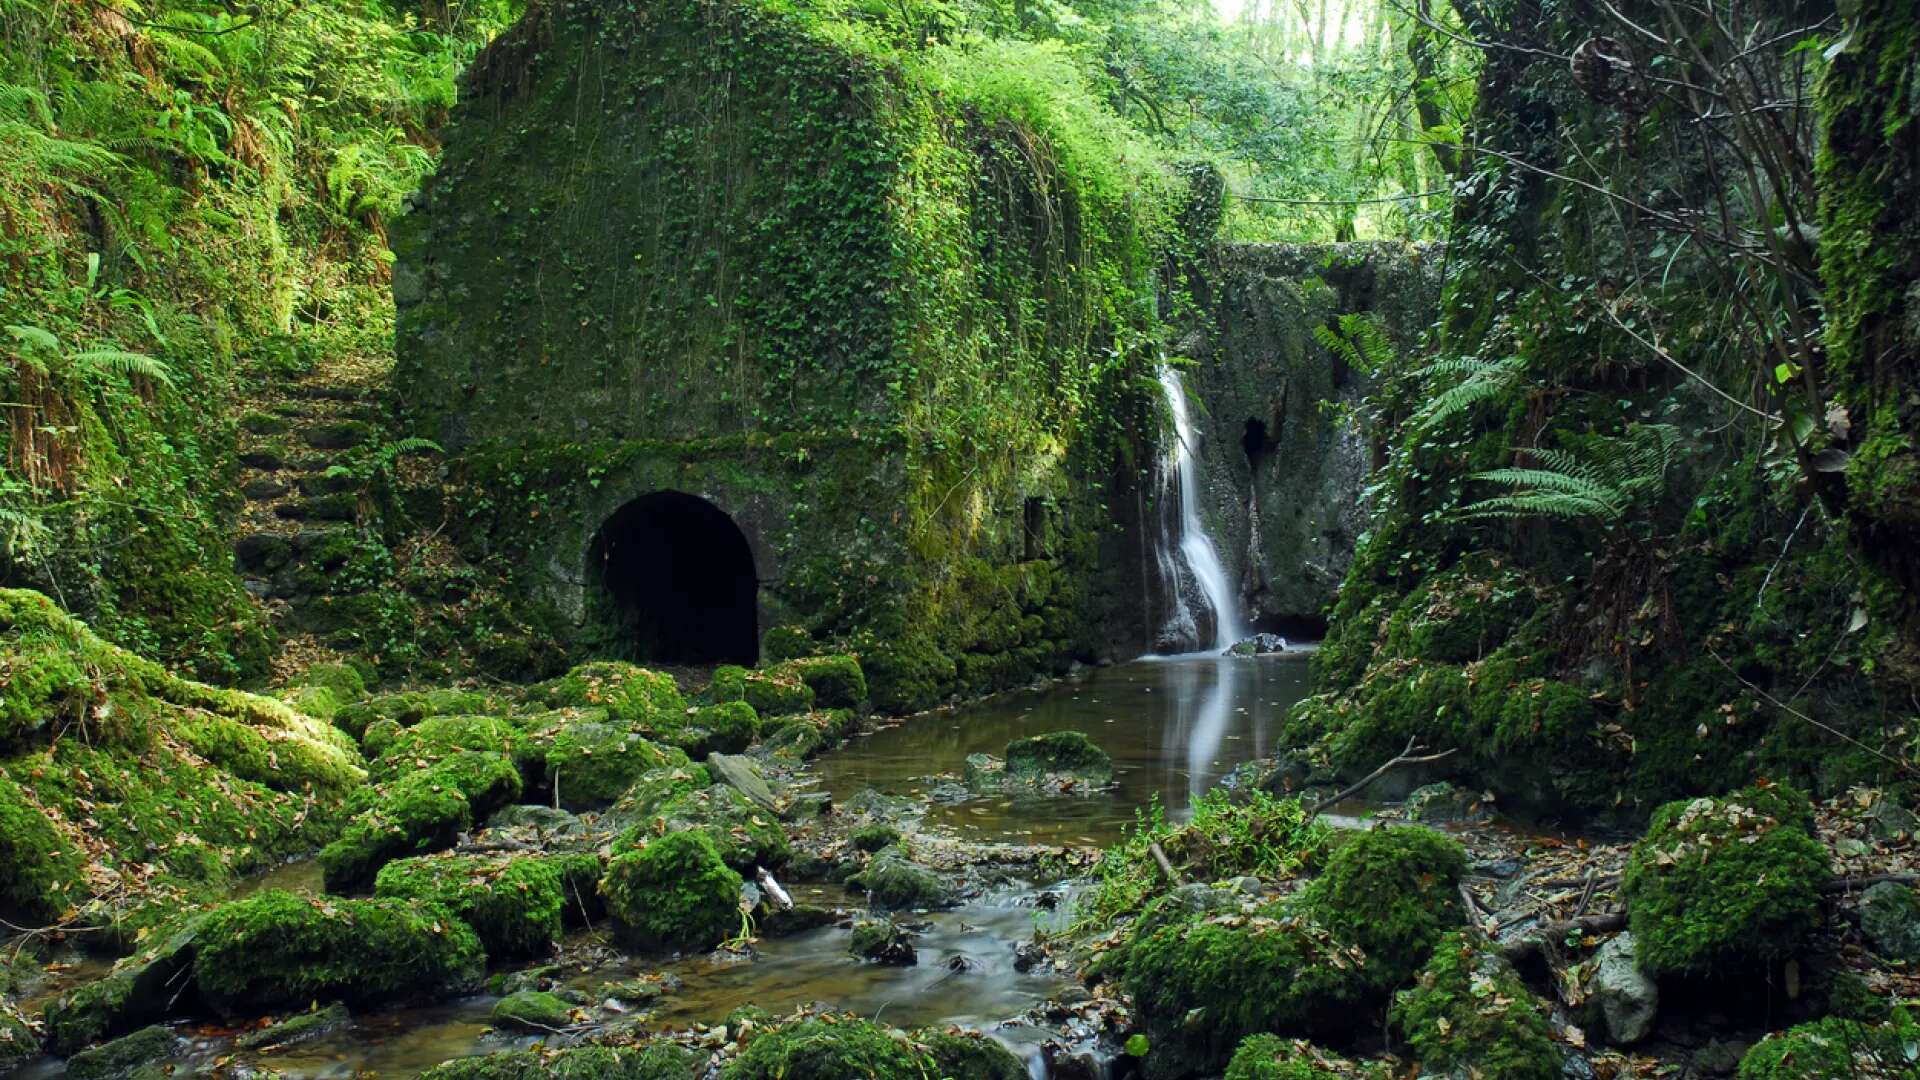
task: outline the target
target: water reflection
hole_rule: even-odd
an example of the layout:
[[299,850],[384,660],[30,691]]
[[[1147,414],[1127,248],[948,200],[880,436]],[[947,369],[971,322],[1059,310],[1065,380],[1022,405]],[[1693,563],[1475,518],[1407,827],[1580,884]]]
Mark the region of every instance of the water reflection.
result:
[[1057,798],[964,797],[935,805],[929,817],[980,838],[1028,842],[1109,844],[1157,797],[1171,816],[1184,815],[1194,799],[1240,763],[1270,751],[1287,708],[1308,693],[1307,653],[1290,653],[1258,658],[1224,658],[1208,655],[1143,660],[1095,671],[1079,682],[1007,695],[955,711],[914,718],[857,740],[817,762],[821,783],[840,801],[868,787],[892,794],[926,795],[959,770],[970,752],[1001,753],[1009,740],[1047,731],[1067,729],[1085,732],[1113,756],[1116,773],[1114,789],[1094,796]]

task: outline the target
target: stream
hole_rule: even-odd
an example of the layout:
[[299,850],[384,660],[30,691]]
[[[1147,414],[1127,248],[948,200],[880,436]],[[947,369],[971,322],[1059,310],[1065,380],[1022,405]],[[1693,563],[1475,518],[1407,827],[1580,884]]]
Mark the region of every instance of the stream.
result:
[[[1156,799],[1171,818],[1185,815],[1192,800],[1243,761],[1269,754],[1286,709],[1308,692],[1307,652],[1296,651],[1259,658],[1180,657],[1145,659],[1090,672],[1081,678],[895,722],[853,739],[809,765],[800,782],[843,802],[866,790],[910,798],[927,808],[919,827],[967,841],[1090,847],[1112,844]],[[1031,938],[1050,881],[1017,882],[917,920],[919,964],[893,968],[848,957],[845,930],[837,925],[757,942],[751,960],[723,953],[673,959],[625,957],[575,977],[574,986],[591,993],[604,984],[646,974],[673,976],[680,986],[654,1003],[646,1026],[656,1030],[724,1022],[729,1012],[749,1004],[780,1014],[814,1002],[876,1018],[897,1026],[954,1025],[989,1031],[1036,1065],[1038,1044],[1055,1033],[1020,1018],[1074,985],[1058,973],[1018,973],[1013,963],[1015,946]],[[349,1031],[262,1057],[259,1063],[290,1077],[406,1077],[447,1059],[534,1043],[534,1037],[491,1033],[487,1024],[496,997],[476,995],[426,1006],[359,1015]],[[1085,732],[1111,754],[1116,783],[1097,794],[1045,797],[972,796],[954,782],[968,753],[999,753],[1011,739],[1064,728]],[[220,1060],[236,1065],[230,1032],[191,1028],[181,1072],[206,1073]],[[309,860],[281,867],[240,887],[320,891],[318,867]],[[796,900],[858,909],[862,898],[834,885],[795,885]],[[47,1060],[19,1074],[38,1078],[64,1075],[61,1064]]]

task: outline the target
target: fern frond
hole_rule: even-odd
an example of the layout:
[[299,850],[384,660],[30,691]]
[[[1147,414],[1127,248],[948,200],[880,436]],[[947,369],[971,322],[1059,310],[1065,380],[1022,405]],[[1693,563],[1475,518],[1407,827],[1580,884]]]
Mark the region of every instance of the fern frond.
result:
[[1618,438],[1593,437],[1583,440],[1579,452],[1551,447],[1529,451],[1542,465],[1536,468],[1509,467],[1475,473],[1471,479],[1508,488],[1511,492],[1473,503],[1455,515],[1461,519],[1552,517],[1567,519],[1593,518],[1607,523],[1619,520],[1644,501],[1654,500],[1664,491],[1666,475],[1680,447],[1679,431],[1671,425],[1632,425]]
[[173,384],[171,371],[165,363],[147,354],[111,348],[98,348],[71,353],[67,359],[82,373],[115,375],[123,378],[142,377],[171,388]]

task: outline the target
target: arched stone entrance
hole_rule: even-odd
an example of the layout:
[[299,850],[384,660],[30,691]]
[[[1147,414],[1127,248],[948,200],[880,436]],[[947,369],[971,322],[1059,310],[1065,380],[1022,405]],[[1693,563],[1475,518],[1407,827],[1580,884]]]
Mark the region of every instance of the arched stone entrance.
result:
[[698,664],[728,662],[754,663],[758,652],[757,576],[752,552],[744,534],[727,514],[703,498],[675,491],[657,491],[622,505],[602,524],[588,548],[589,611],[609,638],[607,644],[641,662]]

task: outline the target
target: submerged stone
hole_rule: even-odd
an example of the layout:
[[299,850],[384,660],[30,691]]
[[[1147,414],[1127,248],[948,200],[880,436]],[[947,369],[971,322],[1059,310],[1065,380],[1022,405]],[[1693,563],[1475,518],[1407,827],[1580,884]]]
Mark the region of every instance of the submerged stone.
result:
[[66,1062],[66,1075],[73,1080],[115,1080],[128,1076],[141,1067],[157,1061],[171,1054],[177,1042],[175,1034],[168,1027],[153,1025],[113,1040],[95,1048],[73,1054]]
[[848,942],[848,952],[858,958],[888,965],[909,966],[917,964],[917,953],[908,937],[897,924],[887,919],[867,919],[856,922],[851,930]]
[[847,884],[865,891],[870,901],[877,909],[889,910],[937,908],[952,904],[952,894],[946,885],[930,871],[912,862],[897,844],[874,854],[865,869],[851,878]]
[[263,1051],[296,1045],[331,1036],[347,1028],[352,1022],[352,1016],[345,1006],[336,1003],[327,1007],[289,1017],[263,1028],[244,1033],[235,1040],[235,1047],[248,1051]]

